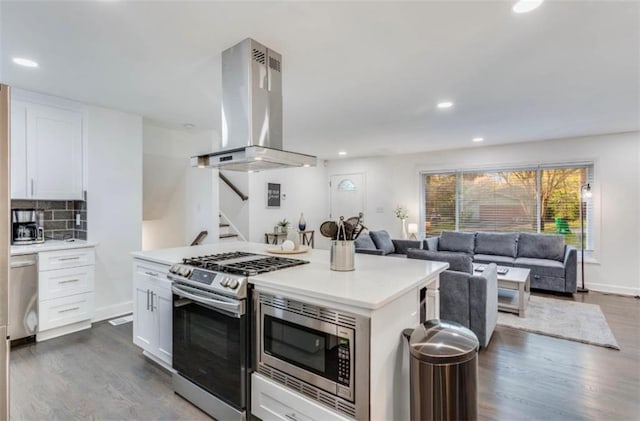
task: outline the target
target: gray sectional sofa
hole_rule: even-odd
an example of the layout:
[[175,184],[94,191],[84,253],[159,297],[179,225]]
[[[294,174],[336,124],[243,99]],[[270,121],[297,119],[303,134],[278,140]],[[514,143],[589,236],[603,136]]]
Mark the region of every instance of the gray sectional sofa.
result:
[[534,288],[566,293],[575,293],[577,276],[577,252],[575,247],[565,245],[563,236],[531,233],[499,233],[481,232],[473,233],[445,231],[438,237],[426,238],[422,248],[429,251],[454,253],[469,256],[474,263],[495,263],[502,266],[527,268],[531,270],[530,287]]

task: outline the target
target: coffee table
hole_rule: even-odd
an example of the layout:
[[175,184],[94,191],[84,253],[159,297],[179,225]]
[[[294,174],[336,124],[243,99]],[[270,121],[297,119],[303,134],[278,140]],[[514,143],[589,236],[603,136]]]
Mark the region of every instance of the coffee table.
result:
[[[530,294],[530,270],[525,268],[509,267],[507,274],[497,274],[498,286],[498,311],[515,313],[520,317],[525,317],[525,312]],[[476,272],[475,268],[480,265],[474,263],[474,273],[478,274],[483,272]]]

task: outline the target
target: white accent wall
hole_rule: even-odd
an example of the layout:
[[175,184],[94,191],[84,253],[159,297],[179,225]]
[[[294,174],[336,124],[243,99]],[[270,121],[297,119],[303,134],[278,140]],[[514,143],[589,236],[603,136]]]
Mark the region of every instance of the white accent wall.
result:
[[210,131],[192,131],[167,129],[145,122],[143,128],[144,147],[143,152],[143,227],[142,250],[148,250],[189,245],[200,231],[206,230],[209,234],[202,243],[213,243],[218,241],[218,195],[217,170],[191,167],[190,157],[197,154],[211,152],[214,142],[214,134]]
[[[365,205],[365,224],[372,229],[388,229],[394,237],[400,237],[401,225],[392,212],[397,204],[406,204],[410,211],[409,223],[420,221],[421,191],[420,171],[499,167],[546,163],[594,162],[594,260],[587,262],[585,281],[587,287],[595,290],[634,295],[640,294],[640,267],[637,262],[640,255],[640,132],[625,133],[563,139],[498,146],[481,146],[462,149],[385,157],[360,159],[337,159],[329,162],[326,175],[359,172],[365,172],[367,181],[367,197]],[[328,208],[328,204],[317,201],[315,207]],[[309,202],[314,199],[309,194]]]
[[[315,248],[329,248],[329,242],[322,238],[319,232],[319,225],[329,217],[329,190],[326,170],[321,160],[318,167],[271,170],[249,174],[249,213],[250,217],[249,234],[249,241],[264,243],[264,233],[273,231],[278,221],[284,218],[291,222],[290,230],[297,231],[300,214],[303,213],[307,224],[307,230],[315,230]],[[281,184],[281,206],[277,208],[266,208],[266,191],[268,182]]]
[[95,311],[94,322],[132,311],[132,259],[129,252],[141,250],[142,226],[142,117],[96,106],[87,106],[87,139],[86,164],[87,174],[88,240],[97,242],[95,268]]

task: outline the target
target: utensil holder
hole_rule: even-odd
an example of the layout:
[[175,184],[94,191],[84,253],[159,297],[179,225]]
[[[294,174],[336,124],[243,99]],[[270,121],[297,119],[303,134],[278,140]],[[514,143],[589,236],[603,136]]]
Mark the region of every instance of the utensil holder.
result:
[[356,268],[354,267],[355,255],[355,246],[354,241],[334,240],[331,245],[331,252],[330,269],[336,271],[352,271]]

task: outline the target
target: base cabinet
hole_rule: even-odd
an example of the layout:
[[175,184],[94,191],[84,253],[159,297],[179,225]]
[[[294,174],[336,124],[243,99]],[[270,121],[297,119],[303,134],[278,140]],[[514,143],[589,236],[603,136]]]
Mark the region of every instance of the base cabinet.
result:
[[91,320],[94,314],[94,288],[95,256],[93,247],[45,252],[40,252],[38,256],[38,305],[39,311],[37,340],[41,341],[91,327]]
[[153,357],[171,367],[172,363],[172,301],[171,282],[165,277],[170,267],[136,259],[134,263],[134,283],[133,342]]
[[282,386],[256,373],[252,374],[251,386],[252,414],[264,421],[342,421],[353,420],[337,413],[305,397]]

